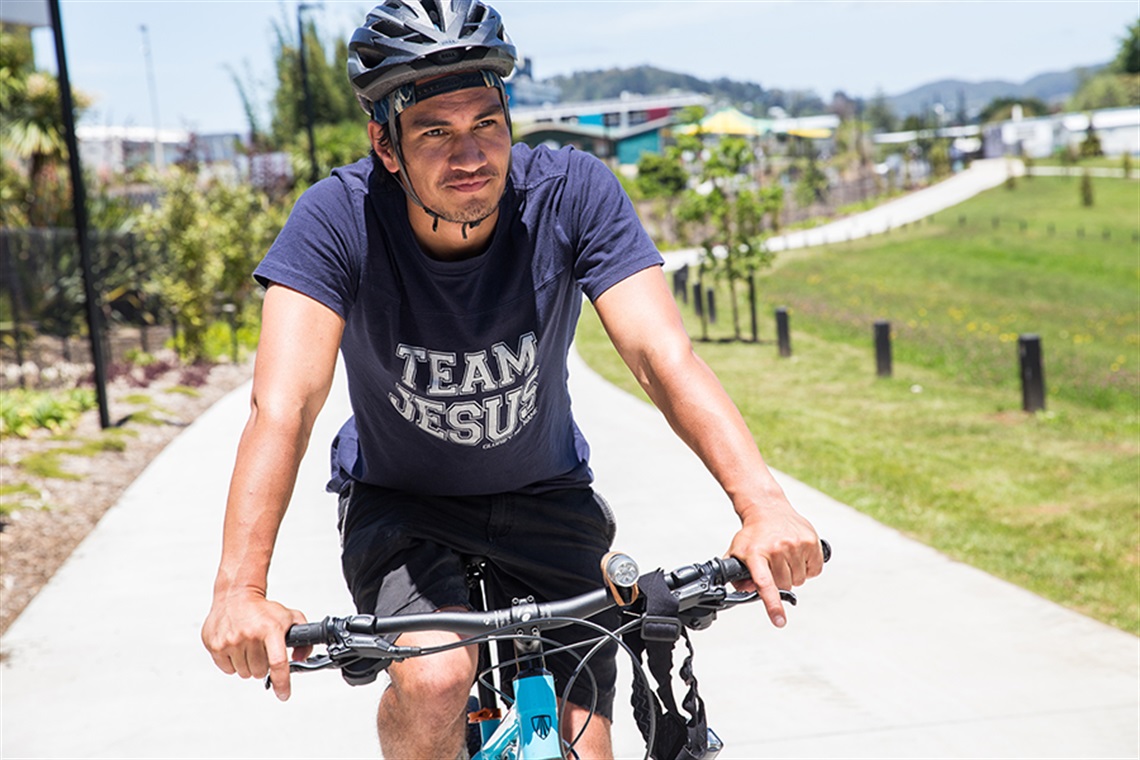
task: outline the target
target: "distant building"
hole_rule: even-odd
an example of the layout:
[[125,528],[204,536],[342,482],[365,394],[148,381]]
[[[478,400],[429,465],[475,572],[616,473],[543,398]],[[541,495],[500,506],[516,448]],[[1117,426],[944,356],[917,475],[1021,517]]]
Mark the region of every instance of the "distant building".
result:
[[239,148],[243,143],[243,137],[235,133],[213,134],[198,134],[179,129],[155,129],[147,127],[122,127],[95,125],[80,125],[76,130],[84,166],[100,175],[120,174],[147,165],[154,166],[156,141],[165,166],[190,160],[204,166],[221,165],[236,165],[242,153]]
[[987,125],[982,129],[985,157],[997,157],[1005,155],[1018,155],[1033,158],[1043,158],[1070,147],[1078,147],[1087,136],[1090,120],[1105,155],[1118,156],[1126,152],[1135,155],[1140,155],[1140,107],[1127,107],[1099,110],[1088,113],[1069,113],[1024,119],[1013,118],[1004,122]]
[[533,146],[544,144],[572,145],[619,164],[636,164],[644,152],[661,153],[663,132],[676,123],[676,115],[688,106],[706,106],[712,101],[708,96],[691,93],[676,93],[666,95],[647,96],[624,94],[621,98],[571,103],[549,103],[539,106],[512,107],[512,117],[517,139]]

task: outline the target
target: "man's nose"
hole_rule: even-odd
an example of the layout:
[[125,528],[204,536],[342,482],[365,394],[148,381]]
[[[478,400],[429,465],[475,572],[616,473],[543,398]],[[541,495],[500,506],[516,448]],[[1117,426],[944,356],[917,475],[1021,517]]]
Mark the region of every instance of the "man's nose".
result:
[[465,133],[458,136],[455,141],[451,157],[452,168],[467,171],[472,171],[486,164],[486,155],[477,137],[471,133]]

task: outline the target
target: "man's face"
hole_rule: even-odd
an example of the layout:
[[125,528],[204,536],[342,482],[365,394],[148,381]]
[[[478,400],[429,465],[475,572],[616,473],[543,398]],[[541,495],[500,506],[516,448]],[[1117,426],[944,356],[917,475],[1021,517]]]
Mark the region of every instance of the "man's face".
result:
[[[400,137],[408,178],[424,205],[449,222],[460,223],[480,221],[495,211],[505,188],[510,159],[511,139],[498,91],[493,88],[469,88],[436,96],[407,108],[400,116]],[[398,172],[398,166],[390,148],[381,146],[377,153],[390,172]]]

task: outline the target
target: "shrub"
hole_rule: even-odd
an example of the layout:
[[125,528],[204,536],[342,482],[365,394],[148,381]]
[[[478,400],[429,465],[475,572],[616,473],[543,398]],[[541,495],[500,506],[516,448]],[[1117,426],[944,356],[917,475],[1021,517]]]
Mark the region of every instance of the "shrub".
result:
[[91,389],[81,388],[68,390],[46,391],[16,389],[0,391],[0,436],[26,437],[35,429],[59,430],[72,426],[82,413],[96,407],[95,392]]

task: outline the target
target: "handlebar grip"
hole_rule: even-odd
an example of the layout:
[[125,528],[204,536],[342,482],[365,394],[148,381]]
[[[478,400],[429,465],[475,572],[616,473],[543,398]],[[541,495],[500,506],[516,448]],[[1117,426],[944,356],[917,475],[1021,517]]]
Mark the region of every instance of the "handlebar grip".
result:
[[318,645],[324,645],[328,643],[328,629],[327,620],[313,623],[296,624],[290,627],[286,634],[286,645],[290,648]]
[[[723,574],[725,582],[740,580],[749,578],[749,572],[742,562],[736,558],[731,556],[721,560]],[[832,551],[830,544],[827,540],[821,538],[820,542],[823,555],[823,559],[825,563],[831,559]]]
[[724,578],[723,582],[730,582],[747,579],[750,577],[749,571],[743,562],[732,556],[720,560]]

